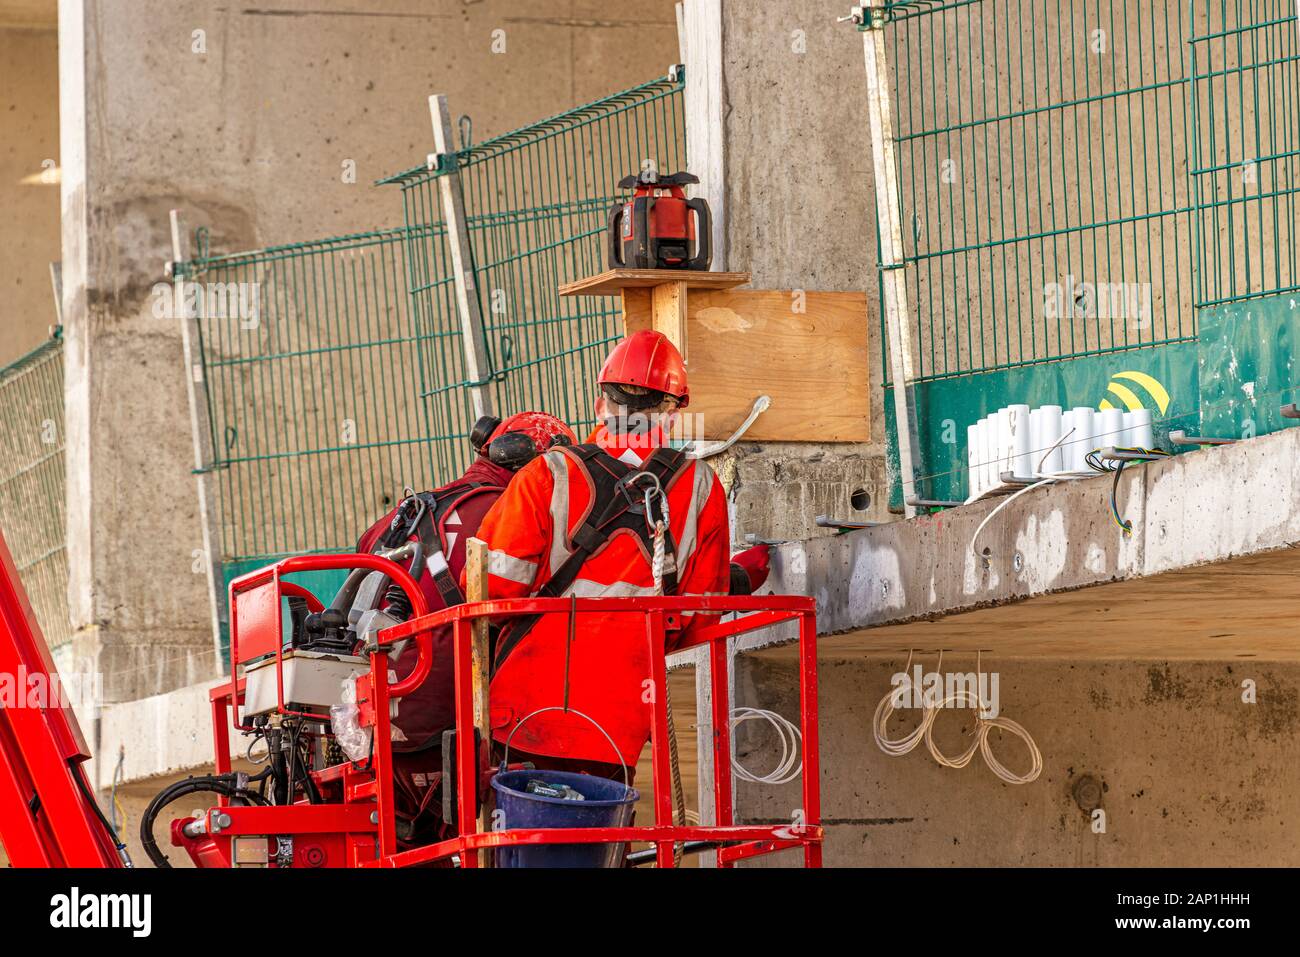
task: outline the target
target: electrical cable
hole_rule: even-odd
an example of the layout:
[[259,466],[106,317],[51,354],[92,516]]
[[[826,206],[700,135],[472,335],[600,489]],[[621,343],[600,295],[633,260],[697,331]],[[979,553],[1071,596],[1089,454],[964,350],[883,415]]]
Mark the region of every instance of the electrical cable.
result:
[[[877,746],[888,755],[901,756],[910,752],[924,739],[928,750],[936,762],[945,767],[962,768],[969,764],[977,751],[981,753],[988,768],[1004,782],[1015,785],[1031,783],[1039,777],[1043,768],[1041,752],[1029,732],[1019,722],[1000,716],[987,718],[983,714],[984,705],[977,694],[962,688],[933,705],[921,700],[922,718],[918,727],[900,739],[888,739],[887,720],[901,704],[904,696],[913,692],[915,685],[910,672],[913,652],[909,652],[903,680],[883,697],[877,706],[873,722],[873,732]],[[941,752],[933,740],[933,731],[938,712],[952,705],[971,708],[975,714],[974,737],[969,747],[957,757],[951,758]],[[1025,773],[1017,776],[993,756],[989,739],[992,728],[1004,730],[1024,740],[1030,752],[1031,768]],[[976,688],[980,687],[982,679],[982,655],[977,653]],[[935,672],[940,672],[943,654],[941,650]]]
[[[931,712],[935,717],[927,723],[924,737],[927,749],[936,762],[942,766],[957,769],[963,768],[968,765],[980,747],[980,712],[981,704],[977,696],[963,689],[948,696],[938,703]],[[958,707],[969,707],[976,712],[976,724],[975,733],[970,745],[961,755],[955,758],[949,758],[940,751],[933,741],[933,730],[938,712],[951,705]]]
[[771,403],[770,397],[766,395],[760,395],[754,402],[747,417],[733,433],[730,437],[725,440],[702,445],[697,442],[687,451],[688,457],[695,459],[709,458],[717,455],[729,448],[741,438],[746,433],[758,416],[769,408]]
[[801,732],[795,724],[776,712],[759,708],[741,707],[731,711],[731,728],[733,735],[739,726],[749,721],[766,721],[774,727],[781,742],[781,759],[773,770],[761,775],[750,771],[738,761],[733,751],[731,762],[734,773],[740,779],[754,783],[774,785],[784,784],[794,780],[803,772],[800,758]]
[[998,513],[1013,501],[1022,495],[1032,490],[1057,481],[1055,478],[1048,478],[1030,484],[1008,496],[986,515],[977,528],[970,542],[970,548],[977,558],[985,559],[986,556],[975,548],[976,543],[981,532]]
[[[900,739],[889,739],[887,726],[889,719],[902,703],[903,696],[911,694],[913,689],[911,670],[913,652],[909,651],[903,681],[883,697],[877,707],[873,717],[873,733],[877,746],[888,755],[901,756],[910,752],[920,743],[936,716],[934,710],[922,705],[922,719],[917,727]],[[942,657],[941,651],[935,671],[941,667]]]

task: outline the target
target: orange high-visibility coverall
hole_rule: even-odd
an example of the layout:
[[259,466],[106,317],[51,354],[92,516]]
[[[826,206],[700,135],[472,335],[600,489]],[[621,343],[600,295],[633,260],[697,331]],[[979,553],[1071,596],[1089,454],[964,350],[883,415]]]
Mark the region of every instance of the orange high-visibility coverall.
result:
[[[612,738],[624,762],[633,767],[650,734],[651,698],[645,617],[625,613],[580,614],[570,649],[566,616],[545,615],[499,666],[490,686],[493,738],[503,742],[517,723],[539,708],[564,705],[567,678],[569,707],[594,719]],[[573,549],[571,535],[589,515],[594,491],[581,466],[565,449],[552,449],[521,470],[482,522],[478,535],[488,546],[489,595],[494,599],[533,595],[563,563]],[[668,485],[669,524],[676,547],[679,595],[727,595],[729,583],[729,530],[726,497],[718,479],[706,462],[690,461]],[[564,594],[582,597],[621,597],[654,594],[651,555],[637,535],[626,529],[618,531],[584,563],[576,581]],[[536,755],[617,764],[608,741],[584,719],[570,714],[551,711],[528,720],[515,736],[511,747]],[[631,437],[610,433],[600,426],[591,440],[630,465],[642,463],[664,439],[659,433]],[[717,619],[695,614],[686,618],[685,634],[698,623]]]

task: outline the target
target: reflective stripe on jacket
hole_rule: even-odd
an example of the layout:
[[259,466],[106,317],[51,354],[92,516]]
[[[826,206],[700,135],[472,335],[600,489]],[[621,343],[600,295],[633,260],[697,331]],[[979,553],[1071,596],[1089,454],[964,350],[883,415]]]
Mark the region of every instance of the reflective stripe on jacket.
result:
[[[495,739],[503,740],[521,719],[540,708],[564,705],[568,655],[568,706],[593,718],[613,739],[623,760],[634,765],[650,730],[649,656],[644,616],[614,613],[581,614],[570,648],[565,616],[545,615],[500,666],[490,686]],[[478,535],[488,546],[489,595],[494,598],[522,597],[535,593],[563,563],[572,550],[570,536],[593,510],[594,489],[580,463],[562,448],[547,452],[521,470],[481,524]],[[725,493],[711,468],[703,461],[690,461],[667,486],[670,531],[676,544],[679,595],[726,595],[729,587],[729,531]],[[565,596],[622,597],[654,594],[651,556],[638,536],[630,530],[619,530],[589,558]],[[514,737],[513,746],[532,753],[613,763],[610,746],[603,736],[580,717],[550,711],[527,722]],[[594,440],[611,454],[638,465],[651,455],[657,435],[640,448],[629,448],[626,439],[597,430]],[[703,616],[687,616],[685,630],[689,632]]]

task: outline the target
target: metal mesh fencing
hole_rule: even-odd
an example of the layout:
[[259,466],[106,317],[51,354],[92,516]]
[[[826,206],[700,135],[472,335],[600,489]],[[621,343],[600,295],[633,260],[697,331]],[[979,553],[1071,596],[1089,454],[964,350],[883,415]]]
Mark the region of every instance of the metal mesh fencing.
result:
[[1085,5],[1056,0],[953,0],[889,3],[884,11],[893,78],[901,206],[910,308],[915,310],[917,379],[926,380],[1195,338],[1195,309],[1234,297],[1294,289],[1297,178],[1296,9],[1291,0],[1166,0],[1132,5],[1111,0]]
[[[636,87],[461,150],[433,171],[421,166],[385,180],[401,186],[408,226],[415,230],[429,226],[439,214],[438,179],[455,170],[459,174],[474,261],[474,276],[492,364],[491,393],[498,410],[546,409],[579,429],[592,425],[591,406],[599,360],[621,332],[617,299],[559,298],[559,285],[604,269],[604,235],[609,210],[618,198],[617,182],[649,161],[666,173],[685,168],[684,80],[679,74]],[[412,288],[420,313],[456,317],[445,272],[424,273]],[[439,387],[462,389],[469,383],[445,381]],[[421,250],[415,259],[429,261]]]
[[[439,434],[421,397],[440,359],[459,350],[454,338],[419,325],[407,294],[407,230],[389,230],[216,257],[202,256],[177,267],[193,309],[198,303],[199,346],[211,422],[223,562],[233,564],[305,552],[351,548],[360,532],[399,498],[404,484],[425,487],[456,458],[450,447],[459,436]],[[435,250],[441,231],[430,226],[421,239]]]
[[1189,81],[1194,91],[1190,101],[1190,163],[1194,216],[1192,248],[1197,262],[1196,305],[1202,309],[1249,298],[1300,291],[1300,83],[1300,9],[1294,0],[1192,1],[1189,5]]
[[49,647],[55,648],[71,640],[71,627],[67,595],[68,579],[66,532],[63,340],[55,338],[0,371],[0,523],[24,587]]
[[[402,185],[405,227],[228,255],[210,255],[201,241],[197,257],[175,267],[187,304],[198,315],[198,351],[212,434],[221,558],[226,578],[283,555],[352,548],[360,531],[396,502],[404,486],[428,488],[450,479],[468,464],[473,413],[451,259],[437,186],[446,170],[421,167],[384,180]],[[546,409],[578,428],[588,424],[597,363],[619,330],[617,300],[559,299],[557,285],[603,269],[602,236],[619,180],[649,159],[672,171],[684,166],[681,82],[658,80],[459,151],[453,161],[461,176],[477,291],[492,352],[491,390],[501,412]]]
[[1185,141],[1186,81],[1185,23],[1178,3],[1078,5],[1065,0],[954,0],[950,3],[889,5],[888,37],[896,91],[898,159],[910,304],[917,316],[918,379],[964,374],[1175,340],[1193,335],[1188,250],[1190,231]]

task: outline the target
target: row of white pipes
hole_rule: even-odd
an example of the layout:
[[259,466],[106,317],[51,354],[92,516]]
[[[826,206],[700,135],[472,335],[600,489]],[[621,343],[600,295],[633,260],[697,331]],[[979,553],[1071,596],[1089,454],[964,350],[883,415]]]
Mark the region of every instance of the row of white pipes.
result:
[[1128,412],[1113,408],[1099,410],[1081,406],[1065,411],[1061,406],[1049,405],[1033,409],[1022,404],[1004,407],[982,418],[967,429],[968,474],[970,478],[969,500],[975,500],[995,490],[1007,487],[999,477],[1008,471],[1020,480],[1090,472],[1085,456],[1095,449],[1107,447],[1152,448],[1154,444],[1152,412],[1146,408]]

